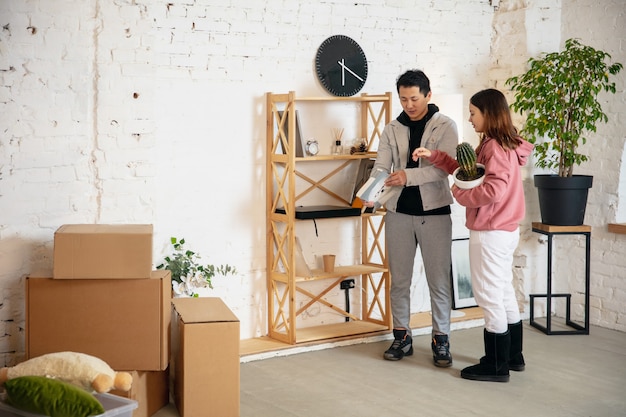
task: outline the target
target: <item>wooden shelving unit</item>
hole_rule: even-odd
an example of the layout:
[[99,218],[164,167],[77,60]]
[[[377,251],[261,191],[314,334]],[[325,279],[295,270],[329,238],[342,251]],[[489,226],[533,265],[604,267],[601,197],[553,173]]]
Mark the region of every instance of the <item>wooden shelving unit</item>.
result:
[[[392,328],[389,303],[390,274],[388,270],[384,245],[384,211],[363,215],[356,218],[361,224],[361,259],[359,264],[336,267],[333,274],[314,269],[309,276],[297,276],[296,271],[296,231],[298,221],[295,217],[295,209],[301,199],[315,190],[321,191],[341,205],[350,206],[352,202],[329,187],[329,180],[348,167],[365,159],[375,158],[374,145],[379,138],[385,125],[391,121],[391,92],[380,95],[363,95],[351,97],[297,97],[294,91],[284,94],[266,93],[267,127],[266,207],[268,318],[268,336],[283,343],[294,344],[378,332]],[[367,151],[363,154],[341,155],[322,155],[310,157],[296,157],[296,105],[304,102],[316,103],[321,106],[342,103],[357,104],[360,121],[360,136],[367,139]],[[326,300],[325,295],[348,277],[358,278],[361,291],[361,312],[351,312]],[[314,303],[333,310],[347,318],[346,322],[297,329],[296,319]],[[325,173],[321,179],[315,179],[298,168],[321,161],[338,161],[338,166]],[[302,307],[296,304],[296,295],[309,299]],[[313,281],[323,283],[323,288],[311,289],[309,284]],[[304,185],[304,191],[296,192],[296,182]],[[355,221],[355,217],[344,217],[344,221]],[[280,207],[284,213],[276,213]]]

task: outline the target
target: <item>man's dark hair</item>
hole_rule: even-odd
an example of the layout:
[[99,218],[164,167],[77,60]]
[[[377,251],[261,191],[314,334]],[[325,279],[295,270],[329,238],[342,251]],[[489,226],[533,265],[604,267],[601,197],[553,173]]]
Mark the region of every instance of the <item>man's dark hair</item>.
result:
[[430,92],[430,82],[428,78],[423,71],[419,70],[408,70],[403,74],[399,76],[396,83],[398,93],[400,87],[418,87],[421,93],[425,96]]

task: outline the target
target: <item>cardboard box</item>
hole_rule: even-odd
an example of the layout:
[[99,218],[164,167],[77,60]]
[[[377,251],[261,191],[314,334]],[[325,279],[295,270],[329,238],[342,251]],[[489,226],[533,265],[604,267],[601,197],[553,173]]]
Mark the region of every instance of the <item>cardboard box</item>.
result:
[[126,392],[117,390],[110,391],[111,394],[134,400],[138,403],[138,407],[132,412],[132,417],[150,417],[169,403],[170,397],[169,398],[170,389],[169,368],[163,371],[130,371],[133,380],[131,390]]
[[175,319],[172,324],[172,342],[174,385],[174,401],[181,417],[199,417],[216,416],[220,417],[239,416],[240,408],[240,388],[239,321],[220,298],[175,298],[173,302]]
[[169,342],[171,315],[171,273],[166,270],[152,271],[152,278],[123,280],[115,279],[62,280],[30,277],[26,279],[26,357],[30,358],[57,351],[76,351],[96,356],[108,363],[114,370],[133,370],[150,371],[165,370],[168,366],[170,350]]
[[128,278],[148,278],[152,269],[152,254],[153,226],[144,224],[124,224],[116,225],[94,224],[68,224],[62,226],[54,233],[53,279],[105,279]]

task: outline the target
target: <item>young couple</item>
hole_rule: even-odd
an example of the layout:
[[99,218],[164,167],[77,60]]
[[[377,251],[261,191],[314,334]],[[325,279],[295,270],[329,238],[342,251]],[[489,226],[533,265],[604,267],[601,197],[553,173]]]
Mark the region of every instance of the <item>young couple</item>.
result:
[[[463,369],[460,376],[466,379],[505,382],[509,380],[509,370],[522,371],[525,366],[522,350],[522,323],[512,283],[512,260],[519,238],[519,224],[526,211],[520,170],[534,146],[521,138],[513,126],[507,101],[502,93],[494,89],[483,90],[473,95],[469,102],[470,121],[480,137],[476,161],[485,165],[485,179],[480,186],[467,191],[449,185],[448,176],[459,166],[454,158],[458,138],[457,127],[450,118],[440,113],[438,107],[430,102],[431,94],[429,79],[421,70],[409,70],[397,79],[396,86],[403,112],[385,127],[380,139],[377,158],[372,173],[379,168],[390,173],[385,185],[393,187],[392,196],[386,203],[385,234],[391,280],[391,301],[394,341],[383,358],[396,361],[413,354],[410,320],[410,290],[416,251],[419,245],[430,294],[432,317],[432,348],[434,365],[447,368],[453,364],[449,341],[452,298],[450,278],[452,230],[450,206],[454,197],[459,204],[466,207],[466,225],[470,232],[470,267],[474,297],[483,311],[485,320],[484,337],[485,355],[478,364]],[[363,202],[367,206],[373,206],[373,202]]]

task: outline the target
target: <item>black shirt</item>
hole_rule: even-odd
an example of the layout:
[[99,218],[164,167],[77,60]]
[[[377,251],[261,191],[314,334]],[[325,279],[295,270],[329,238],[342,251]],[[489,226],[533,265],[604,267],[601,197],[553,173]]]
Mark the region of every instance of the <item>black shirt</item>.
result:
[[[451,209],[449,205],[431,210],[424,211],[419,186],[406,186],[402,191],[397,203],[396,212],[415,216],[436,215],[451,214]],[[409,154],[407,157],[407,169],[418,167],[418,162],[413,160],[411,156],[413,150],[421,146],[422,138],[426,124],[439,109],[435,104],[429,104],[427,113],[422,119],[415,121],[410,120],[408,116],[404,111],[398,116],[397,120],[402,124],[409,128]]]

